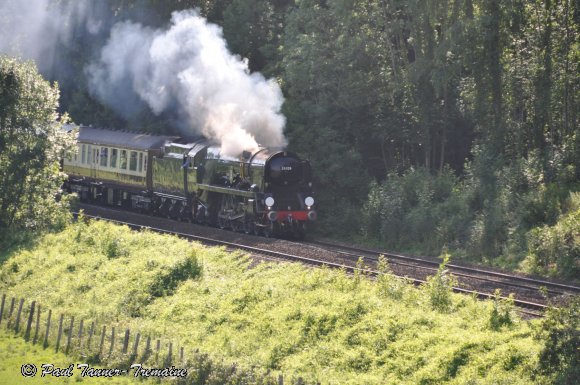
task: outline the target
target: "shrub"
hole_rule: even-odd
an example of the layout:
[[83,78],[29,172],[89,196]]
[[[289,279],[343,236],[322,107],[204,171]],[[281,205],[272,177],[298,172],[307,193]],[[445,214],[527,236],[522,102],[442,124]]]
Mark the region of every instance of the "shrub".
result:
[[405,289],[407,286],[404,280],[394,275],[391,270],[386,259],[383,255],[380,255],[378,261],[377,269],[381,273],[377,279],[379,293],[384,296],[389,297],[395,299],[400,299],[404,296]]
[[553,226],[545,226],[534,228],[527,233],[528,249],[528,255],[523,266],[529,271],[536,272],[541,272],[571,278],[577,278],[580,273],[580,208],[561,217],[557,223]]
[[375,182],[371,183],[367,201],[363,208],[362,225],[362,233],[368,239],[377,240],[392,248],[421,250],[426,253],[435,253],[448,244],[459,245],[466,236],[466,231],[471,215],[468,210],[469,200],[469,188],[461,183],[450,169],[446,168],[441,174],[434,175],[425,168],[411,169],[401,176],[392,174],[381,184]]
[[544,347],[540,354],[539,365],[540,371],[545,374],[552,374],[555,384],[576,384],[580,374],[580,296],[575,296],[567,306],[554,307],[547,311],[546,316],[542,324],[537,337],[544,339],[545,343]]
[[194,250],[192,250],[189,256],[182,259],[178,259],[175,264],[166,268],[158,275],[156,277],[149,289],[150,294],[155,297],[160,297],[166,295],[171,295],[180,283],[189,279],[195,279],[201,276],[202,272],[202,267],[198,260]]
[[430,303],[433,309],[443,312],[448,311],[452,303],[451,295],[453,286],[456,285],[456,280],[449,272],[446,267],[450,259],[450,254],[444,254],[443,261],[440,265],[436,274],[428,278],[425,287],[429,296]]
[[499,330],[503,326],[510,326],[513,322],[513,315],[514,301],[513,294],[510,294],[508,298],[501,298],[501,290],[497,289],[494,294],[493,306],[490,314],[488,323],[490,328],[493,330]]

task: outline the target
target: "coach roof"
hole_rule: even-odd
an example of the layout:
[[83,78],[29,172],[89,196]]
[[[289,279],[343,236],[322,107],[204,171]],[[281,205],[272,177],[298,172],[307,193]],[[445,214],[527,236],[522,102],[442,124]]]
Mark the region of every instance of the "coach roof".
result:
[[166,142],[175,140],[179,137],[173,136],[161,136],[130,132],[108,130],[106,129],[99,129],[88,127],[81,127],[79,132],[78,139],[79,142],[101,145],[141,150],[156,149],[163,147]]

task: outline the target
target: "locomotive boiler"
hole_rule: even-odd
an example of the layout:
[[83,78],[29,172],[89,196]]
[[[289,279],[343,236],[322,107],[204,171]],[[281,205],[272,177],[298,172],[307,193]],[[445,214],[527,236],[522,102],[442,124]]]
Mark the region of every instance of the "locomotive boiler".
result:
[[226,156],[219,148],[202,138],[191,140],[174,136],[162,136],[84,127],[80,127],[78,134],[78,152],[65,158],[63,162],[63,170],[70,176],[65,186],[69,191],[78,193],[82,201],[89,201],[124,207],[144,213],[217,226],[221,228],[268,236],[290,234],[300,238],[305,235],[308,225],[316,220],[315,202],[312,187],[310,163],[290,152],[261,148],[253,152],[244,151],[239,157]]

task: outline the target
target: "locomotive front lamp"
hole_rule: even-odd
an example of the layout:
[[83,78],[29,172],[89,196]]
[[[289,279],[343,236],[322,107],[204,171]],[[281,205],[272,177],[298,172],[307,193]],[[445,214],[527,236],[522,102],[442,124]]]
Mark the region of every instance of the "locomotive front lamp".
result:
[[270,211],[267,216],[270,221],[273,222],[277,220],[278,215],[276,211]]
[[309,196],[310,197],[306,197],[304,202],[306,206],[307,206],[309,210],[310,208],[314,203],[314,199],[313,198]]
[[274,206],[275,201],[273,197],[268,197],[265,199],[265,203],[267,207],[268,205],[268,209],[269,209]]

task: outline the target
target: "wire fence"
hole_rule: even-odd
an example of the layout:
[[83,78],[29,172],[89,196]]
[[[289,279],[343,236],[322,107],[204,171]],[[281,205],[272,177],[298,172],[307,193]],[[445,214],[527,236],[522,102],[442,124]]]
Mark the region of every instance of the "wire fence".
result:
[[285,379],[282,374],[274,375],[268,371],[260,371],[253,368],[240,369],[236,363],[229,365],[195,349],[187,349],[170,338],[155,337],[125,328],[97,324],[94,320],[75,319],[62,313],[57,314],[50,309],[45,308],[35,301],[28,301],[23,298],[8,297],[3,293],[0,305],[0,326],[23,337],[26,341],[35,345],[42,344],[43,349],[49,349],[83,359],[88,363],[107,364],[127,367],[134,363],[156,367],[174,367],[187,369],[187,377],[174,379],[179,384],[199,384],[210,385],[217,384],[307,385],[303,378],[294,376]]

